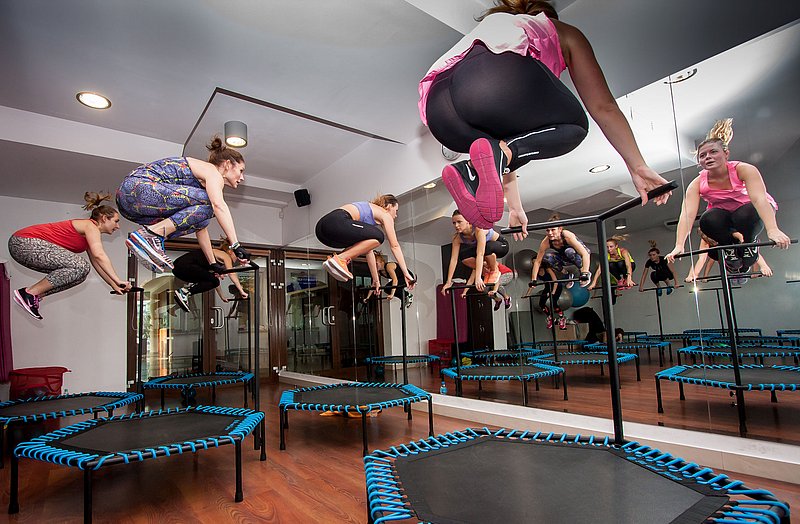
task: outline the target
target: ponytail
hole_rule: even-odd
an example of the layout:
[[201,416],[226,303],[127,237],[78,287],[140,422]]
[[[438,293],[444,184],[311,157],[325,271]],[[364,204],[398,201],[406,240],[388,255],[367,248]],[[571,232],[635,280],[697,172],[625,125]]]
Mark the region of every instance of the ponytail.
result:
[[215,135],[206,147],[209,151],[208,162],[218,167],[228,160],[235,164],[239,164],[244,162],[242,154],[235,149],[226,146],[218,135]]
[[376,197],[370,202],[382,208],[385,208],[390,205],[399,205],[398,199],[392,194],[384,194]]
[[696,155],[704,145],[715,142],[720,144],[723,150],[727,152],[729,149],[729,145],[732,140],[733,136],[732,118],[727,118],[716,121],[704,140],[699,144],[695,153]]
[[648,250],[648,254],[654,252],[657,254],[660,254],[660,250],[658,249],[656,241],[652,240],[648,240],[649,246],[650,244],[650,249]]
[[86,192],[84,195],[85,204],[81,208],[87,211],[91,211],[90,219],[96,222],[100,221],[102,217],[112,218],[118,214],[117,210],[113,206],[104,205],[103,202],[111,200],[111,195],[108,193]]

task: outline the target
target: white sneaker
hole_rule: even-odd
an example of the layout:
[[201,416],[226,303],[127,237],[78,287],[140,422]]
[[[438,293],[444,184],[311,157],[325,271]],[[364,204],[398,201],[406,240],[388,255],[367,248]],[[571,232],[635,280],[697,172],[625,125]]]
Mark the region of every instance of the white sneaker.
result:
[[189,295],[188,291],[184,288],[179,288],[174,291],[175,298],[178,305],[186,312],[190,312],[189,302],[188,304]]

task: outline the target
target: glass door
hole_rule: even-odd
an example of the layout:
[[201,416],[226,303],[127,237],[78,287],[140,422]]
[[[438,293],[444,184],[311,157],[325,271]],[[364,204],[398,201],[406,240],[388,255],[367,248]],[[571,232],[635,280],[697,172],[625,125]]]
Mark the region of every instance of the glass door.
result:
[[335,320],[330,298],[330,291],[327,272],[323,269],[321,260],[286,257],[285,264],[286,313],[287,358],[286,363],[288,370],[303,373],[318,374],[332,367],[333,357],[332,330]]

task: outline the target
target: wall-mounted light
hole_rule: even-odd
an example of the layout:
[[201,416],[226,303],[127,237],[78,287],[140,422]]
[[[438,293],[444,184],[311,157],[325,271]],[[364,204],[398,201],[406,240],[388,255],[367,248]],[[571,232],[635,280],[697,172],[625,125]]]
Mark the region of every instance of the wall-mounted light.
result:
[[228,146],[238,148],[247,146],[247,128],[246,124],[240,121],[229,121],[224,124],[225,142]]
[[432,189],[436,187],[436,183],[435,182],[431,182],[429,183],[424,185],[423,188],[426,189]]
[[607,164],[603,164],[601,165],[595,166],[589,169],[590,174],[591,173],[598,173],[603,172],[608,170],[611,166]]
[[627,226],[626,219],[624,218],[614,219],[614,224],[615,230],[621,230],[626,228]]
[[108,109],[111,105],[111,101],[104,96],[93,92],[84,91],[76,94],[76,99],[85,106],[95,109]]
[[668,84],[675,84],[689,79],[697,74],[697,68],[692,68],[671,76],[663,83]]

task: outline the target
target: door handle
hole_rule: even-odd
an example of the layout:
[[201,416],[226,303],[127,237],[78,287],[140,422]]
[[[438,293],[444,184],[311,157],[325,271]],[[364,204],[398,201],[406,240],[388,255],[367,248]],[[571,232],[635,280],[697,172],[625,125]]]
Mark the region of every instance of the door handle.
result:
[[333,314],[333,310],[334,306],[329,306],[325,309],[328,309],[328,322],[330,326],[335,326],[335,315]]
[[321,310],[321,321],[323,325],[329,325],[327,319],[327,307],[323,307]]
[[213,307],[211,308],[213,315],[210,321],[211,323],[211,329],[216,330],[221,329],[224,325],[224,313],[222,307]]

